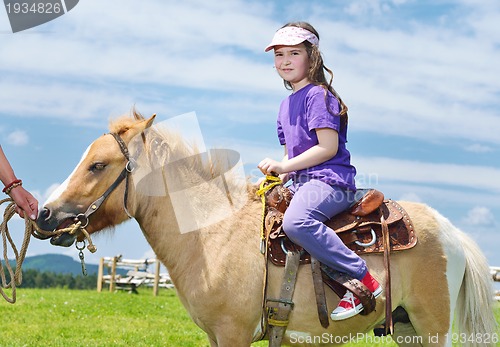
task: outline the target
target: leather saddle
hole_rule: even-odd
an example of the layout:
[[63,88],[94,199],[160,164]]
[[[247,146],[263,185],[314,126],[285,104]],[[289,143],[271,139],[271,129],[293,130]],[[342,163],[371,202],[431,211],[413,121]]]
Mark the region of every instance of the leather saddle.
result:
[[[392,200],[385,200],[383,193],[374,189],[358,189],[354,201],[348,209],[324,223],[335,231],[342,240],[348,247],[359,255],[371,253],[384,253],[387,276],[386,283],[389,287],[386,291],[387,301],[390,306],[390,291],[389,252],[410,249],[416,245],[417,240],[411,220],[404,209],[396,202]],[[267,257],[274,265],[285,266],[287,252],[300,252],[300,265],[311,263],[311,256],[301,247],[295,244],[287,237],[282,228],[283,216],[292,198],[292,194],[283,184],[274,184],[264,193],[266,202],[263,221],[265,234],[267,242]],[[375,309],[375,300],[372,294],[361,282],[346,275],[321,264],[321,273],[323,282],[329,286],[341,299],[348,289],[361,300],[365,309],[360,314],[367,314]],[[390,311],[386,313],[390,315]]]
[[[392,200],[385,200],[382,192],[374,189],[360,189],[356,192],[354,201],[347,210],[335,216],[325,223],[338,234],[347,247],[360,255],[370,253],[380,253],[384,251],[381,216],[385,219],[389,229],[391,251],[400,251],[412,248],[416,245],[417,240],[411,220],[404,209],[396,202]],[[282,185],[278,185],[266,192],[266,214],[264,220],[264,226],[269,235],[269,257],[273,264],[280,266],[285,266],[286,250],[299,249],[286,235],[282,229],[282,223],[283,215],[291,201],[292,195],[288,189]],[[310,263],[310,256],[305,252],[301,258],[301,264]]]

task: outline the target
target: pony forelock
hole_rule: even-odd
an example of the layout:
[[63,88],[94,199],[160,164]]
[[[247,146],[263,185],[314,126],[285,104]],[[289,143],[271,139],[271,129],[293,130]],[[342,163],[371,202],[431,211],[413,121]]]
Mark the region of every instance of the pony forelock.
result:
[[128,130],[135,124],[139,121],[145,120],[144,116],[133,107],[129,114],[125,114],[115,119],[110,120],[109,125],[109,130],[114,133],[121,134],[125,133]]

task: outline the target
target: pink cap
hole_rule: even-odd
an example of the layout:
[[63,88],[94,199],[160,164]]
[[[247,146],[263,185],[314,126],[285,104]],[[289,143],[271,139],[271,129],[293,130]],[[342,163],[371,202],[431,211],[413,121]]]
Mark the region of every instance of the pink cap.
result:
[[281,45],[286,46],[292,46],[297,45],[307,40],[312,44],[318,46],[319,40],[317,36],[311,32],[303,28],[293,26],[289,26],[280,29],[276,32],[273,38],[271,43],[265,48],[265,52],[269,51],[275,46]]

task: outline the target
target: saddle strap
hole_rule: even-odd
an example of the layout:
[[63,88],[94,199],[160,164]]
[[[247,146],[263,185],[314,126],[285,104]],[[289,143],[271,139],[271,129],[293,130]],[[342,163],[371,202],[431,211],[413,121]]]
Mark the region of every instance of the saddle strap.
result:
[[316,300],[319,320],[323,328],[327,329],[329,325],[328,310],[326,300],[325,292],[321,269],[321,263],[315,258],[311,257],[311,267]]
[[300,258],[300,252],[294,252],[288,251],[286,259],[285,271],[284,275],[279,299],[267,299],[266,303],[268,308],[269,341],[269,347],[280,347],[285,332],[289,322],[289,315],[294,305],[292,300],[296,281]]
[[391,284],[390,261],[390,246],[391,248],[390,239],[390,235],[387,223],[384,216],[381,211],[381,223],[383,239],[384,253],[384,266],[386,274],[385,285],[386,303],[385,312],[386,320],[385,329],[386,334],[393,334],[392,306],[391,291]]

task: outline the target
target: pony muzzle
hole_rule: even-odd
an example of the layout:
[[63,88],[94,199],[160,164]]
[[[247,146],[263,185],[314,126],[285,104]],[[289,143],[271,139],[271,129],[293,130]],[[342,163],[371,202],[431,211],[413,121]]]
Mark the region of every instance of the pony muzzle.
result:
[[[78,232],[63,232],[51,237],[50,242],[53,245],[65,247],[69,247],[73,245],[77,238],[80,233]],[[81,221],[78,215],[75,217],[69,218],[62,222],[53,232],[57,232],[57,230],[64,229]],[[88,225],[88,219],[87,222]]]
[[77,238],[77,234],[63,233],[56,236],[54,236],[49,240],[52,245],[65,247],[69,247],[73,245]]

